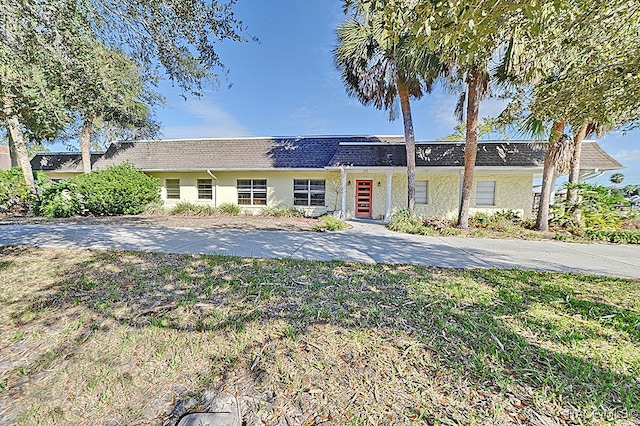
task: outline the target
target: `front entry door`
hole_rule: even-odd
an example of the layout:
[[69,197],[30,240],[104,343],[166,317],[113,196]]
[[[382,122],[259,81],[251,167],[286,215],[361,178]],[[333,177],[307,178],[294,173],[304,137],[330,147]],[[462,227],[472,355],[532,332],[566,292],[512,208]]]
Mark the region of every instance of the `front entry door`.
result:
[[355,217],[372,217],[372,194],[373,180],[356,180],[356,200]]

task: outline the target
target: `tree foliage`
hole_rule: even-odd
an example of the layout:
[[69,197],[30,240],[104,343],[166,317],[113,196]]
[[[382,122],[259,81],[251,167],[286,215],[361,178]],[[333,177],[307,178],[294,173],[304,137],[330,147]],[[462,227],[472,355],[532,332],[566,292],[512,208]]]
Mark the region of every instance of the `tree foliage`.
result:
[[360,2],[346,2],[345,10],[353,16],[340,25],[337,32],[339,45],[333,50],[335,63],[340,72],[348,94],[356,98],[365,105],[372,105],[379,109],[388,110],[390,119],[396,118],[396,104],[399,99],[403,120],[407,161],[408,196],[408,209],[413,212],[415,205],[415,145],[413,123],[410,104],[410,98],[418,99],[431,89],[433,81],[440,70],[436,57],[419,52],[417,43],[406,26],[391,27],[384,14],[370,8],[367,1]]
[[[28,159],[28,143],[56,138],[70,124],[76,112],[85,118],[99,119],[136,126],[142,122],[149,123],[149,98],[141,100],[140,83],[153,82],[159,77],[167,77],[188,93],[200,94],[205,84],[218,84],[218,73],[225,70],[217,51],[217,44],[223,40],[244,41],[244,28],[233,12],[234,0],[224,3],[206,0],[47,0],[33,2],[18,0],[5,0],[0,5],[3,24],[0,34],[0,120],[7,128],[12,151],[16,153],[28,184],[33,188],[34,182]],[[92,123],[83,122],[85,136],[91,133]]]
[[158,179],[148,176],[128,163],[110,167],[106,169],[68,179],[45,190],[36,209],[38,214],[48,217],[65,217],[83,215],[108,215],[137,214],[143,211],[146,205],[160,200],[160,184]]

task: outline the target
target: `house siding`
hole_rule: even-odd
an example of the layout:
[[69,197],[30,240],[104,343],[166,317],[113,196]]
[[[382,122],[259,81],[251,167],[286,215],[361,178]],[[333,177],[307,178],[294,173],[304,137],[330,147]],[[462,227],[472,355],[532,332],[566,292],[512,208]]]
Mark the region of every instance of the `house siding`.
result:
[[[237,179],[267,179],[267,207],[296,207],[310,216],[316,216],[341,210],[341,177],[339,171],[274,171],[212,171],[217,180],[205,172],[152,172],[146,173],[159,179],[161,184],[161,198],[167,207],[183,202],[216,206],[226,203],[237,204]],[[526,219],[532,216],[533,173],[505,174],[476,173],[472,189],[470,215],[480,212],[491,214],[503,210],[513,210],[519,213]],[[458,213],[461,174],[457,173],[416,173],[416,180],[428,180],[428,205],[416,204],[416,214],[421,217],[438,216],[455,219]],[[345,217],[353,217],[355,210],[355,194],[356,180],[372,180],[372,218],[381,219],[385,217],[386,209],[386,193],[387,177],[386,173],[367,172],[347,172],[346,205]],[[294,206],[293,189],[293,179],[322,179],[326,181],[325,206]],[[407,208],[407,175],[395,172],[392,176],[392,211]],[[495,181],[495,206],[477,206],[475,198],[477,181]],[[212,200],[198,200],[197,179],[212,179]],[[165,179],[180,179],[180,199],[167,199]],[[53,179],[64,179],[79,175],[75,173],[44,172]],[[243,212],[247,214],[257,214],[264,206],[241,205]]]
[[[470,214],[481,212],[491,214],[499,211],[508,210],[513,210],[519,212],[523,218],[527,218],[531,217],[532,211],[533,189],[533,179],[531,174],[476,174],[472,191]],[[475,198],[477,181],[495,181],[495,206],[476,206],[476,202]]]
[[[237,179],[267,179],[267,207],[295,207],[303,211],[310,216],[322,215],[328,211],[339,209],[339,192],[332,190],[337,183],[339,189],[340,175],[336,172],[312,171],[299,170],[301,171],[243,171],[233,172],[211,171],[217,180],[206,173],[166,172],[154,172],[149,174],[160,179],[162,187],[161,196],[167,207],[182,202],[186,202],[219,206],[226,203],[237,204],[238,199],[237,186]],[[293,179],[324,179],[326,183],[325,206],[294,206],[293,187]],[[213,189],[213,200],[198,200],[197,179],[212,179]],[[180,199],[166,199],[165,179],[180,179]],[[243,212],[256,215],[264,206],[257,206],[241,205]]]

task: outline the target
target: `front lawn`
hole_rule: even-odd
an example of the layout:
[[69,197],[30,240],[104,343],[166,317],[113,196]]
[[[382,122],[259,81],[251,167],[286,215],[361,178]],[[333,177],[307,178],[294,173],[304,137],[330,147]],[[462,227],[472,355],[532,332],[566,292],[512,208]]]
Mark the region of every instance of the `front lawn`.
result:
[[142,214],[138,215],[108,216],[96,216],[61,218],[23,217],[0,216],[0,225],[27,224],[56,224],[81,225],[130,226],[152,226],[198,228],[216,228],[254,230],[309,231],[313,231],[315,227],[322,225],[322,220],[316,218],[294,217],[281,217],[250,215],[239,215],[235,216],[225,215],[200,216],[184,215],[150,214]]
[[147,424],[174,425],[183,413],[210,409],[221,401],[238,403],[246,424],[418,424],[638,424],[640,413],[640,281],[590,276],[502,270],[455,271],[427,267],[234,258],[230,257],[18,248],[0,248],[0,424]]

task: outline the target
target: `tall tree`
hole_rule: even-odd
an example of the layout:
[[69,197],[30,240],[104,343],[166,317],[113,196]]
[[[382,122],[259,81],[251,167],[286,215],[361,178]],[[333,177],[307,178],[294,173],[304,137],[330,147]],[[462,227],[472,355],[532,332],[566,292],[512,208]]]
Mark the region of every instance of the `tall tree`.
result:
[[[502,74],[511,74],[519,84],[528,84],[532,86],[527,101],[518,100],[529,113],[531,118],[544,123],[554,123],[547,149],[543,174],[543,189],[552,179],[551,169],[559,167],[549,159],[560,157],[556,151],[561,146],[553,135],[564,134],[564,122],[572,126],[575,140],[572,179],[576,178],[579,171],[579,155],[582,139],[592,131],[600,131],[614,128],[637,120],[640,115],[640,80],[637,76],[639,48],[637,41],[640,21],[636,8],[626,1],[616,0],[605,3],[578,0],[573,2],[563,1],[554,3],[555,16],[553,20],[546,15],[529,17],[525,25],[520,26],[517,37],[513,38],[501,69]],[[537,230],[548,231],[548,218],[551,189],[542,191],[537,220]],[[581,23],[589,22],[588,26]]]
[[0,33],[0,61],[2,65],[0,72],[0,119],[7,127],[24,171],[27,182],[34,183],[26,155],[26,141],[21,132],[30,129],[29,114],[20,114],[24,106],[21,100],[25,93],[16,76],[20,71],[32,65],[47,75],[57,74],[49,72],[51,67],[69,63],[75,55],[78,42],[83,42],[89,28],[91,38],[96,38],[106,46],[124,50],[152,78],[163,75],[175,82],[185,91],[200,95],[205,84],[218,82],[218,72],[225,69],[217,52],[217,43],[223,40],[244,41],[244,28],[233,12],[234,0],[224,4],[211,0],[193,0],[186,3],[182,0],[53,0],[35,2],[17,0],[6,0],[0,3],[0,14],[3,18],[3,29]]
[[468,228],[471,189],[473,185],[477,148],[479,108],[481,101],[488,93],[490,77],[489,64],[495,57],[504,51],[503,47],[512,35],[514,29],[521,20],[525,10],[532,8],[530,2],[519,0],[504,2],[493,0],[476,0],[469,2],[434,2],[401,0],[393,3],[371,0],[372,7],[384,12],[391,22],[405,23],[410,26],[421,51],[435,53],[440,61],[456,71],[450,74],[455,77],[454,83],[463,83],[466,87],[464,97],[458,105],[466,112],[465,163],[458,219],[458,228]]
[[334,60],[349,94],[359,100],[365,105],[373,105],[378,109],[388,110],[390,119],[396,118],[396,102],[399,98],[403,121],[406,151],[408,191],[408,208],[412,213],[415,209],[415,140],[410,99],[420,99],[426,91],[430,91],[434,79],[440,69],[435,56],[421,54],[417,51],[415,41],[406,26],[400,26],[394,31],[384,19],[384,15],[370,8],[368,2],[346,2],[346,11],[352,13],[352,17],[340,25],[337,31],[338,45],[334,50]]
[[96,124],[105,122],[120,126],[131,126],[141,128],[150,128],[153,124],[149,115],[150,110],[142,101],[144,99],[151,103],[160,100],[158,96],[146,89],[141,73],[135,62],[121,52],[106,47],[94,40],[89,40],[77,48],[78,52],[62,77],[62,84],[67,86],[65,90],[67,105],[77,116],[81,124],[80,135],[80,143],[84,173],[91,173],[91,137]]

